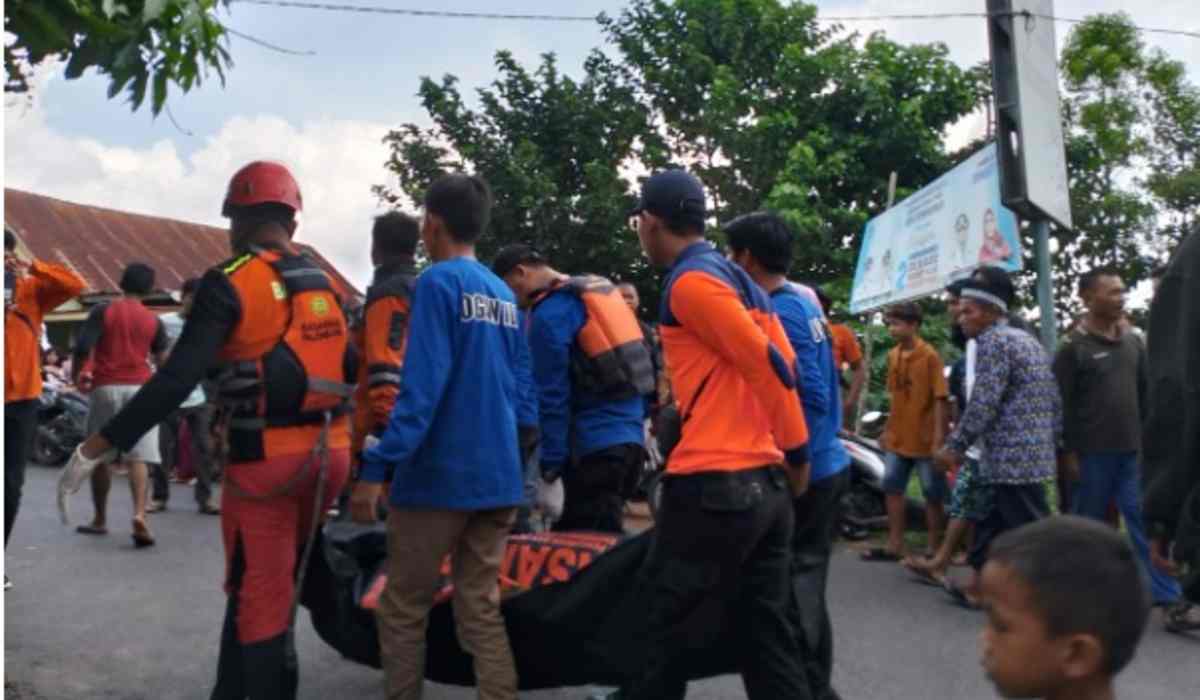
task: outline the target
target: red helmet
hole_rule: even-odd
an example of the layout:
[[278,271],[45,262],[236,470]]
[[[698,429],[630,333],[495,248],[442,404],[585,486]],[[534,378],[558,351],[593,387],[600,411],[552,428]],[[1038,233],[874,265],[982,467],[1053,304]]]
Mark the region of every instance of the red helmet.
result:
[[244,207],[268,203],[284,204],[298,212],[302,210],[302,199],[299,187],[294,177],[284,165],[269,161],[255,161],[241,168],[231,179],[222,210],[222,215],[228,217],[233,207]]

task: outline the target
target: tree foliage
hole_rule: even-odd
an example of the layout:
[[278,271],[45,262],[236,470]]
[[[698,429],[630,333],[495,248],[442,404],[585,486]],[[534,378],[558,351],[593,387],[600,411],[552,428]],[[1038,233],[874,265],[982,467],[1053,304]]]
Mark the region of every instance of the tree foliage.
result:
[[1158,50],[1148,50],[1127,14],[1094,15],[1071,30],[1060,56],[1060,70],[1064,82],[1063,117],[1074,231],[1055,230],[1059,250],[1054,259],[1056,298],[1061,312],[1077,310],[1075,286],[1080,273],[1100,265],[1116,269],[1130,285],[1146,278],[1152,265],[1165,260],[1169,250],[1188,232],[1195,229],[1200,208],[1200,93],[1186,79],[1184,67]]
[[220,0],[11,0],[5,3],[5,28],[16,40],[5,46],[6,92],[19,93],[28,91],[29,70],[50,58],[66,61],[65,78],[76,79],[91,67],[109,78],[109,99],[124,91],[133,109],[137,111],[149,93],[152,113],[158,114],[165,104],[170,84],[185,92],[200,84],[211,68],[224,83],[224,72],[232,63],[224,43],[225,29],[215,16]]
[[949,160],[941,141],[944,130],[979,105],[987,86],[986,72],[959,68],[948,59],[944,44],[901,46],[876,33],[865,40],[838,27],[820,28],[813,5],[765,0],[731,0],[727,2],[637,0],[618,18],[605,21],[611,38],[621,50],[669,138],[672,153],[695,170],[712,191],[718,221],[766,206],[781,212],[803,236],[794,265],[798,275],[811,280],[829,280],[849,273],[865,221],[885,206],[888,173],[898,171],[905,189],[916,189],[949,167]]
[[654,296],[656,286],[626,217],[635,204],[630,166],[641,161],[639,154],[663,148],[622,67],[597,50],[587,58],[582,82],[561,74],[554,56],[548,53],[531,73],[504,50],[495,56],[499,76],[491,85],[478,91],[479,108],[467,108],[454,76],[445,76],[440,83],[425,77],[418,92],[434,126],[427,130],[407,123],[384,138],[391,152],[387,167],[398,176],[400,192],[378,185],[375,192],[391,204],[409,203],[419,207],[429,183],[444,171],[463,170],[480,174],[492,185],[496,202],[490,234],[481,244],[480,254],[487,260],[505,243],[524,242],[537,246],[558,268],[571,273],[589,272],[635,281],[646,295]]

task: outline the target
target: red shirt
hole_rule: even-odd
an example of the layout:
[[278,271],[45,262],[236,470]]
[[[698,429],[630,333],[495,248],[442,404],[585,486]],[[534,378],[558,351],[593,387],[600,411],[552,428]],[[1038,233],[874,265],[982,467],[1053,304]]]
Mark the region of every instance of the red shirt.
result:
[[119,385],[143,385],[153,375],[150,354],[164,352],[169,347],[169,339],[158,317],[136,299],[122,299],[95,307],[90,314],[76,348],[76,357],[91,354],[93,365],[93,387]]

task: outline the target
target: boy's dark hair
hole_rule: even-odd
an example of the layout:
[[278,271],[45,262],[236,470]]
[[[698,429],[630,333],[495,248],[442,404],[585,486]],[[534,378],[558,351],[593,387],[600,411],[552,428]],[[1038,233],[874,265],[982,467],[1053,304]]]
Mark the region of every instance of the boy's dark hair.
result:
[[1057,516],[1044,519],[1008,532],[996,539],[990,548],[989,561],[1009,567],[1029,587],[1033,604],[1052,637],[1081,633],[1095,636],[1103,646],[1105,673],[1116,675],[1132,660],[1146,625],[1150,608],[1150,597],[1134,553],[1124,537],[1105,524],[1076,516]]
[[286,228],[292,225],[295,221],[295,210],[286,204],[271,202],[248,206],[227,206],[228,216],[232,222],[245,226],[256,228],[265,224],[274,223]]
[[1120,272],[1110,267],[1099,267],[1086,272],[1079,278],[1078,285],[1078,293],[1081,295],[1091,290],[1100,279],[1104,277],[1112,277],[1121,278]]
[[137,262],[128,265],[125,269],[119,282],[120,289],[127,294],[136,295],[145,295],[150,293],[154,286],[156,274],[153,268],[143,263]]
[[965,278],[963,279],[955,280],[945,287],[945,292],[956,300],[962,296],[962,291],[969,280]]
[[195,294],[200,284],[200,278],[192,278],[183,282],[181,289],[181,296],[191,296]]
[[729,247],[737,254],[748,250],[753,258],[769,272],[776,274],[787,274],[792,260],[794,235],[785,221],[777,215],[769,212],[756,212],[738,217],[728,223],[723,227]]
[[1168,269],[1168,265],[1164,264],[1160,264],[1155,266],[1152,270],[1150,275],[1151,279],[1160,279],[1164,277],[1167,273]]
[[5,229],[5,252],[11,252],[15,250],[17,245],[17,241],[15,236],[12,231]]
[[825,292],[821,286],[817,285],[809,285],[810,287],[817,297],[823,312],[828,317],[832,317],[833,301],[831,297]]
[[541,253],[531,246],[523,243],[507,245],[499,251],[493,260],[492,271],[498,277],[503,278],[513,271],[518,265],[534,265],[543,266],[548,264],[547,260]]
[[993,266],[982,266],[973,273],[971,278],[984,283],[988,287],[990,292],[1001,298],[1007,306],[1012,307],[1016,298],[1015,286],[1009,273],[999,267]]
[[424,204],[426,210],[440,217],[444,221],[450,235],[459,243],[468,244],[476,242],[488,227],[493,200],[489,186],[482,178],[459,173],[442,176],[432,183],[425,195]]
[[915,324],[919,326],[923,323],[923,313],[919,305],[914,302],[903,302],[890,307],[885,314],[885,320],[890,319],[895,319]]
[[379,252],[388,258],[411,257],[415,255],[420,232],[420,225],[416,218],[399,211],[390,211],[375,218],[372,229],[372,238],[374,245]]

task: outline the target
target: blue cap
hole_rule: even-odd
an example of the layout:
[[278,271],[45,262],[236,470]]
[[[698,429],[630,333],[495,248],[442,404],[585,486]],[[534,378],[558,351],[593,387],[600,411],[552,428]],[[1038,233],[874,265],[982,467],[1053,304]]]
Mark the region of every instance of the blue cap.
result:
[[640,200],[636,208],[629,212],[631,216],[646,212],[663,219],[674,228],[680,228],[689,225],[703,230],[706,216],[706,202],[703,184],[694,176],[682,170],[676,169],[658,172],[643,182]]

